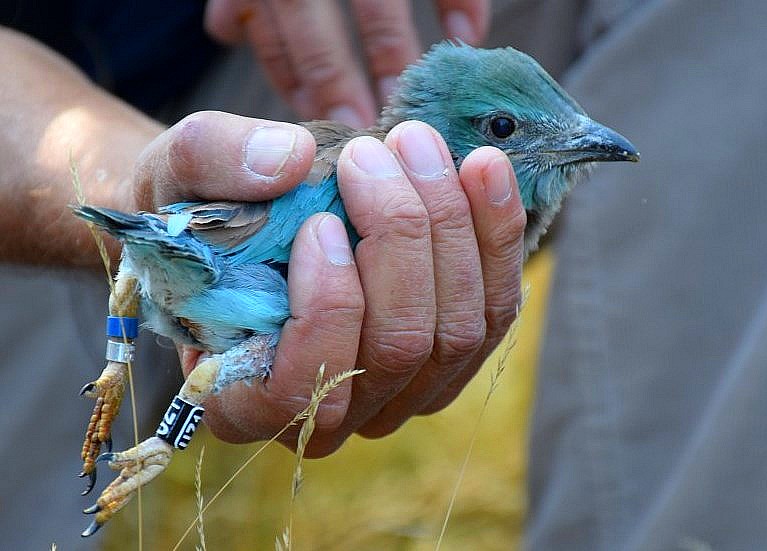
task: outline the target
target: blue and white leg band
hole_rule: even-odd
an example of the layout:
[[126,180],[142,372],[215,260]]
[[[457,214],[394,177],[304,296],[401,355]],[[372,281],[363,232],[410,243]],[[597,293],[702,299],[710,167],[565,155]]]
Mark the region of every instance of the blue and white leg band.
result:
[[105,356],[106,360],[125,364],[133,362],[135,357],[135,346],[132,341],[138,336],[138,318],[132,317],[108,316],[106,324],[107,346]]

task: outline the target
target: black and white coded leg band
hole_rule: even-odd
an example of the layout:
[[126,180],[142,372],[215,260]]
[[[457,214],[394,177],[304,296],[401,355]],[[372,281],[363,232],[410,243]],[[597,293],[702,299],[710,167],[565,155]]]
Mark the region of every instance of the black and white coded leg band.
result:
[[188,445],[194,432],[202,418],[204,411],[203,407],[192,404],[184,400],[177,395],[173,399],[160,424],[156,432],[156,436],[164,440],[177,449],[185,449]]

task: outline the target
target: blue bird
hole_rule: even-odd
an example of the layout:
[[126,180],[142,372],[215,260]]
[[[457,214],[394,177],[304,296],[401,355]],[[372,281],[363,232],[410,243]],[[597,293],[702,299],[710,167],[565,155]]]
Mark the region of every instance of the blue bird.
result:
[[[489,145],[502,149],[513,163],[528,221],[525,233],[525,254],[533,252],[571,187],[598,161],[637,161],[639,156],[632,144],[622,136],[590,119],[584,111],[531,57],[511,48],[485,50],[446,41],[433,47],[419,62],[406,69],[399,79],[399,88],[373,128],[361,132],[341,124],[319,121],[304,123],[317,139],[317,155],[309,179],[278,199],[263,203],[217,202],[184,202],[162,207],[159,213],[127,214],[104,208],[85,206],[73,208],[76,214],[110,233],[125,244],[117,282],[125,284],[109,304],[132,304],[130,308],[113,307],[111,315],[127,319],[137,292],[146,324],[157,333],[213,353],[192,372],[168,411],[156,436],[125,452],[97,455],[102,442],[109,442],[110,414],[95,412],[97,428],[89,427],[83,452],[84,474],[95,480],[95,461],[108,461],[112,468],[124,470],[87,512],[97,515],[83,535],[91,535],[128,501],[136,489],[165,469],[175,448],[183,448],[202,414],[202,402],[207,396],[236,381],[262,379],[268,375],[281,328],[290,315],[287,288],[281,268],[287,263],[295,235],[307,217],[325,211],[338,215],[347,226],[353,245],[358,238],[346,215],[337,187],[335,168],[341,149],[353,137],[366,134],[381,138],[400,121],[415,119],[431,125],[445,138],[457,168],[473,149]],[[124,363],[130,343],[113,355],[103,377],[83,389],[87,395],[112,399],[118,407],[121,393],[108,370]]]

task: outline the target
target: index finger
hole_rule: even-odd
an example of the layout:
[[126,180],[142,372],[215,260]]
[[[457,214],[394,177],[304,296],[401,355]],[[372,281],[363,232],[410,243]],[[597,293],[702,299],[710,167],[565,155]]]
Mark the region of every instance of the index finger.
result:
[[490,0],[437,0],[436,2],[443,28],[448,38],[457,38],[475,46],[482,42],[487,34],[490,18]]
[[409,2],[405,0],[353,0],[352,5],[364,51],[368,72],[376,84],[379,99],[384,103],[395,89],[397,77],[407,65],[415,61],[420,53],[421,49],[413,21]]
[[269,4],[297,80],[296,88],[291,92],[293,104],[303,116],[329,118],[357,127],[368,126],[374,122],[376,114],[375,101],[364,75],[354,58],[343,23],[344,17],[334,0],[297,0],[287,3],[281,0],[270,0]]

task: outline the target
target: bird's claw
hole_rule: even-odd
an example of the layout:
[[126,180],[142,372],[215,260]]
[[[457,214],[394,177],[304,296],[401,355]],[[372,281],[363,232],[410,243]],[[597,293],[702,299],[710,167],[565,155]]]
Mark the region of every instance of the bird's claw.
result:
[[94,461],[94,465],[99,462],[107,462],[112,470],[120,470],[119,474],[104,490],[94,505],[83,510],[84,514],[95,514],[95,518],[81,535],[87,537],[93,534],[117,512],[127,504],[139,488],[149,482],[165,470],[170,462],[173,452],[173,447],[163,440],[155,436],[147,439],[135,447],[123,452],[107,453],[100,454]]
[[81,534],[82,537],[89,537],[95,533],[101,528],[102,524],[99,523],[94,519],[90,524]]
[[95,514],[99,512],[101,509],[100,507],[97,503],[83,510],[84,515],[85,514]]
[[96,400],[86,432],[82,448],[81,457],[83,461],[83,467],[81,477],[90,476],[89,483],[82,495],[85,495],[91,491],[96,481],[95,462],[101,450],[101,445],[106,444],[108,450],[112,450],[111,429],[112,423],[118,412],[123,398],[125,384],[127,377],[127,365],[116,362],[109,362],[99,378],[95,381],[88,383],[82,387],[79,394]]
[[116,454],[111,452],[106,452],[101,454],[96,458],[95,463],[107,462],[111,462],[114,461],[115,457]]
[[78,474],[79,478],[89,477],[88,483],[85,489],[80,495],[84,496],[90,493],[95,485],[97,477],[97,474],[95,468],[86,474],[85,470]]

